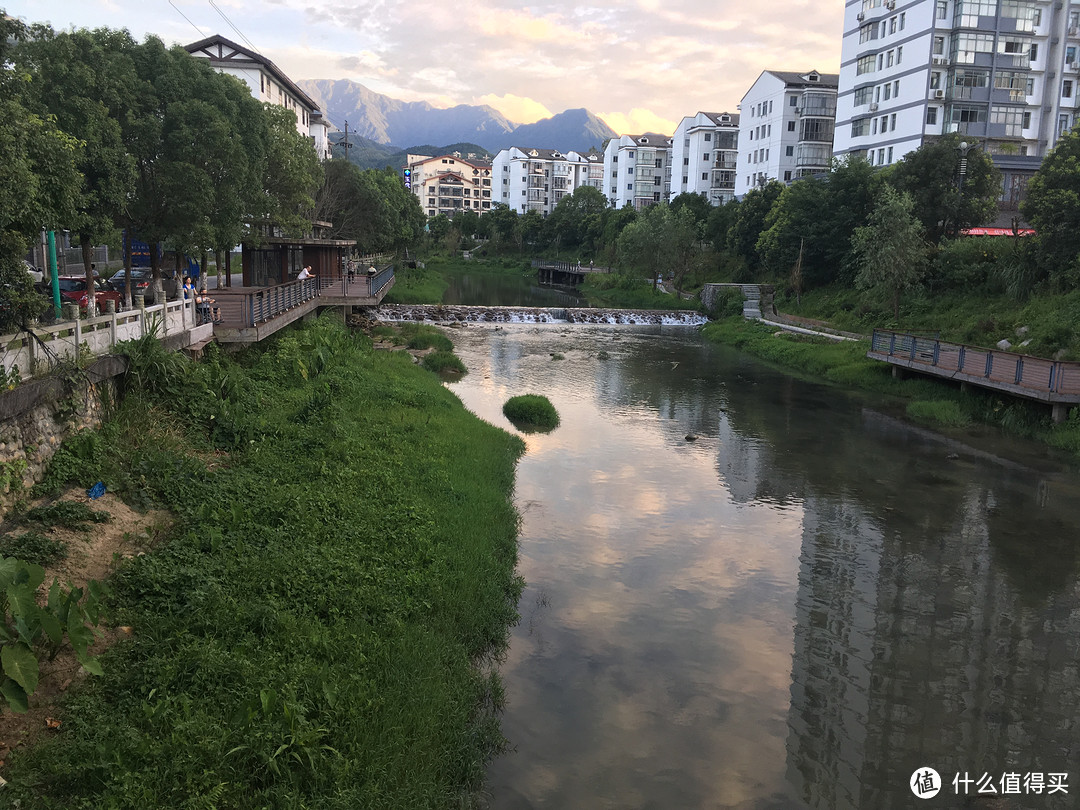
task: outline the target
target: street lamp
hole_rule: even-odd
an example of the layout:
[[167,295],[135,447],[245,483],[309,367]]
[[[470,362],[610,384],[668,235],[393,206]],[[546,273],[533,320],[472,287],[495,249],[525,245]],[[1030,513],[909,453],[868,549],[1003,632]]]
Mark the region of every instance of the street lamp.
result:
[[961,141],[959,145],[960,158],[959,171],[959,189],[962,195],[963,184],[967,169],[967,154],[974,144],[970,144],[965,141]]

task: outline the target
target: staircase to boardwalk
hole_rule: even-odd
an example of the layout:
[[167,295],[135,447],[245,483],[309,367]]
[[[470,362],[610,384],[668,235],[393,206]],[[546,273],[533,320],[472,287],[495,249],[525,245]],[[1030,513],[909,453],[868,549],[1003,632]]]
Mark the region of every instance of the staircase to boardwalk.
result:
[[759,285],[753,284],[741,285],[741,290],[744,298],[743,307],[743,316],[747,319],[759,319],[762,317],[761,306],[761,291]]

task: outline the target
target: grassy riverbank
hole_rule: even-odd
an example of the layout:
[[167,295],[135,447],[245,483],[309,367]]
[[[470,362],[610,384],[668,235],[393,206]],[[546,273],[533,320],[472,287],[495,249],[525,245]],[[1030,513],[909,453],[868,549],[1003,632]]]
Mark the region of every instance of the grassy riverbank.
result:
[[51,739],[14,757],[6,796],[24,808],[170,807],[291,808],[427,808],[468,806],[482,779],[486,762],[502,743],[497,717],[500,682],[487,666],[503,650],[522,584],[515,574],[517,516],[510,501],[521,441],[478,420],[405,353],[374,352],[367,338],[349,336],[339,324],[319,319],[233,360],[216,354],[196,366],[145,343],[134,352],[138,385],[104,429],[71,442],[56,456],[46,489],[71,479],[86,487],[99,479],[131,502],[167,504],[178,518],[173,534],[151,553],[126,561],[112,581],[112,621],[133,627],[133,637],[104,654],[105,675],[89,682],[61,709],[62,730]]
[[777,336],[775,328],[734,316],[711,322],[701,332],[709,340],[734,346],[792,371],[841,386],[894,396],[906,402],[906,414],[914,421],[947,430],[964,430],[976,425],[996,426],[1011,434],[1038,441],[1080,457],[1080,409],[1073,409],[1066,423],[1053,425],[1047,406],[973,388],[963,393],[957,385],[916,375],[901,379],[893,378],[889,365],[866,358],[869,342],[835,342],[827,339],[803,338],[787,333]]

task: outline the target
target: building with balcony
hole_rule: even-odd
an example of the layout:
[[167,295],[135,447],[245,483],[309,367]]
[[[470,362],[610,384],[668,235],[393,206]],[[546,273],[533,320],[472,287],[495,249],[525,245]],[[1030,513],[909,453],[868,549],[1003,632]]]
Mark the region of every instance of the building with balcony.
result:
[[624,135],[619,138],[613,138],[607,143],[604,154],[604,191],[612,207],[621,208],[629,204],[637,210],[669,199],[671,191],[671,177],[672,137],[653,133],[646,133],[641,135]]
[[699,112],[693,116],[683,117],[672,138],[670,199],[684,193],[695,193],[704,196],[714,205],[720,205],[734,199],[738,154],[740,115],[725,112],[721,113]]
[[493,202],[505,204],[520,214],[535,211],[546,217],[551,213],[561,200],[582,185],[598,187],[602,182],[603,165],[597,153],[582,155],[573,151],[563,153],[557,150],[516,147],[511,147],[498,153],[492,162]]
[[492,202],[492,165],[490,161],[472,155],[465,157],[458,153],[434,157],[410,154],[406,156],[407,163],[403,170],[403,179],[405,184],[419,200],[421,207],[429,217],[442,213],[451,218],[460,211],[469,210],[482,214],[490,210]]
[[1033,0],[919,0],[899,3],[895,0],[860,0],[847,4],[844,21],[835,155],[860,154],[876,165],[889,165],[933,138],[953,132],[990,153],[1005,176],[1001,200],[1005,208],[1016,208],[1027,180],[1056,141],[1076,123],[1078,86],[1080,82],[1080,3]]
[[260,101],[284,107],[296,114],[296,132],[310,139],[320,161],[330,158],[329,123],[324,117],[318,105],[270,60],[258,53],[218,35],[184,46],[193,57],[208,59],[213,69],[236,77],[247,85],[253,97]]
[[738,162],[735,181],[735,195],[740,197],[753,188],[772,180],[778,180],[785,183],[828,170],[832,155],[838,81],[837,74],[825,74],[812,70],[806,73],[765,70],[742,98]]

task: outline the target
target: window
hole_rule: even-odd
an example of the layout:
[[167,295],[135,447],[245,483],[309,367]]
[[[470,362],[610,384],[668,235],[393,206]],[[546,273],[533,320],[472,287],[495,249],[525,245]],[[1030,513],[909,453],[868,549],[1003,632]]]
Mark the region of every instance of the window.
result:
[[1062,96],[1066,98],[1071,98],[1073,90],[1073,80],[1064,80],[1062,88]]
[[793,156],[794,152],[794,146],[790,145],[786,146],[785,154],[788,158],[789,157]]
[[866,136],[868,133],[868,119],[860,119],[852,122],[851,136],[854,138]]
[[884,165],[884,159],[885,151],[883,148],[878,150],[877,161],[878,165]]
[[896,49],[896,64],[898,65],[902,63],[903,47],[899,45]]
[[1024,112],[1023,108],[994,106],[991,110],[990,117],[990,124],[1004,125],[1004,134],[1007,136],[1018,137],[1022,135],[1022,131],[1024,124]]
[[663,164],[663,159],[658,157],[655,161],[655,168],[662,168]]
[[685,187],[688,183],[688,176],[683,176],[682,179],[682,183]]
[[947,18],[947,0],[936,0],[936,7],[935,12],[936,19],[943,20]]
[[633,173],[633,169],[632,167],[628,167],[627,169],[627,173],[628,175],[632,175]]
[[784,172],[784,181],[786,182],[790,182],[792,173],[790,170],[788,170]]
[[[702,173],[701,179],[704,180],[708,180],[709,176],[708,173]],[[657,178],[657,185],[659,185],[659,178]]]
[[873,96],[873,89],[871,86],[867,86],[856,89],[853,96],[853,106],[862,106],[871,103]]
[[926,125],[937,125],[937,114],[938,108],[934,107],[928,107],[926,114]]
[[684,141],[684,147],[690,147],[690,140],[691,139],[687,138]]
[[787,131],[792,132],[796,131],[796,122],[793,120],[787,122]]
[[704,141],[706,142],[710,142],[712,133],[705,133],[704,136]]
[[899,89],[900,81],[896,79],[893,84],[893,94],[895,97],[899,97],[900,91],[899,93],[900,87]]
[[998,0],[957,0],[954,5],[954,26],[978,28],[980,16],[996,16],[998,12]]
[[875,59],[874,55],[868,55],[858,59],[856,66],[856,74],[859,75],[874,71]]
[[935,36],[933,39],[932,51],[933,55],[941,56],[944,55],[945,43],[945,36]]
[[906,13],[902,12],[899,16],[899,27],[901,31],[905,29],[905,23]]
[[989,54],[994,52],[994,35],[978,33],[962,32],[954,35],[952,44],[953,50],[952,60],[957,62],[964,63],[974,63],[976,54]]
[[789,107],[793,107],[797,106],[798,102],[798,96],[792,94],[789,98]]
[[893,147],[891,146],[887,148],[887,161],[890,165],[893,161]]
[[684,158],[683,160],[683,164],[684,166],[688,166],[689,164],[689,158]]
[[893,132],[896,130],[896,119],[897,117],[895,113],[890,115],[890,128]]
[[898,16],[894,16],[889,19],[889,34],[894,34],[897,32]]
[[628,184],[627,187],[627,191],[633,191],[633,184]]
[[884,100],[888,101],[891,97],[892,93],[892,87],[891,83],[884,84]]
[[710,160],[710,153],[706,152],[707,153],[704,153],[702,158],[705,162]]

